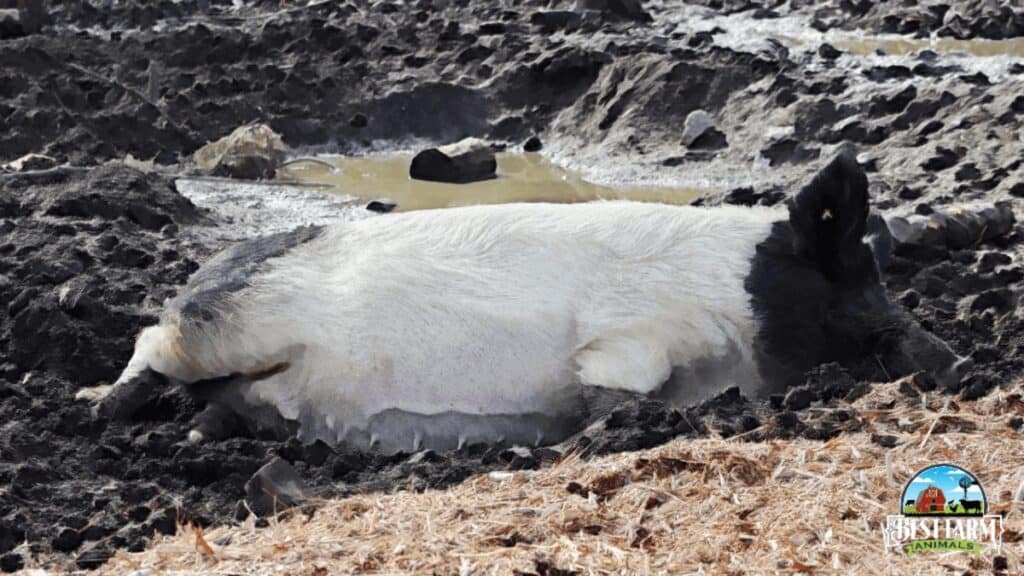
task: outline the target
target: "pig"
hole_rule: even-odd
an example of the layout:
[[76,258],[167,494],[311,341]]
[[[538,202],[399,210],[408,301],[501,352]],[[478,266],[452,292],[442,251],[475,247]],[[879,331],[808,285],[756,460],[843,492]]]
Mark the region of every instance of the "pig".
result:
[[163,382],[177,383],[210,402],[215,416],[189,434],[194,442],[214,434],[210,423],[233,414],[302,439],[386,451],[454,448],[469,442],[553,443],[580,429],[598,399],[621,393],[659,397],[686,406],[737,384],[748,395],[767,395],[801,382],[806,370],[825,362],[880,365],[893,378],[924,369],[943,385],[954,386],[970,364],[888,299],[868,236],[868,179],[851,153],[835,157],[783,206],[771,208],[678,206],[618,201],[577,204],[506,204],[399,213],[323,227],[306,227],[237,244],[203,265],[164,310],[157,325],[143,329],[123,374],[110,388],[83,392],[102,416],[127,417]]

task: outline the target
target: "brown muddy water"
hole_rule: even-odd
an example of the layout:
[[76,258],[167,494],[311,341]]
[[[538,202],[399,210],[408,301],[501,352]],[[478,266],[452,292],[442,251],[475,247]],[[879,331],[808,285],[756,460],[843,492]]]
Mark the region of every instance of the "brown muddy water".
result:
[[606,186],[586,181],[579,174],[563,169],[536,153],[502,153],[497,155],[497,178],[468,184],[449,184],[409,179],[408,171],[412,156],[404,154],[362,157],[319,157],[314,160],[300,159],[289,163],[279,171],[278,177],[326,185],[333,191],[367,201],[386,198],[398,202],[398,210],[402,211],[470,205],[521,202],[545,202],[568,203],[605,199],[625,199],[686,205],[710,190],[701,188],[642,186]]
[[1024,38],[1019,38],[1004,40],[963,40],[952,38],[933,38],[919,39],[894,36],[863,36],[843,33],[834,35],[829,34],[811,39],[785,31],[768,33],[776,39],[791,46],[800,47],[804,46],[815,47],[821,42],[826,42],[842,50],[858,56],[865,56],[881,52],[885,54],[899,56],[915,54],[923,50],[931,50],[940,54],[961,53],[978,57],[1024,57]]
[[949,38],[921,39],[885,38],[866,38],[862,39],[844,39],[833,42],[837,48],[859,55],[868,55],[880,50],[887,54],[896,55],[913,54],[926,49],[941,53],[960,52],[980,57],[1011,56],[1024,57],[1024,38],[1005,40],[961,40]]

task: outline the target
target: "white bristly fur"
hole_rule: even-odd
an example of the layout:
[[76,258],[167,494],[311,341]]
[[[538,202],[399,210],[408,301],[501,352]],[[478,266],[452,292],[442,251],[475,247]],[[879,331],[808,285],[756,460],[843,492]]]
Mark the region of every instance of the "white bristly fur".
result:
[[301,420],[303,411],[312,411],[341,439],[349,429],[365,429],[372,416],[389,409],[421,414],[558,414],[565,397],[582,384],[646,393],[658,389],[673,368],[739,351],[742,362],[750,363],[754,323],[745,281],[756,246],[784,214],[774,210],[726,207],[709,209],[623,202],[601,202],[582,205],[527,204],[473,207],[405,213],[341,224],[267,262],[248,288],[225,295],[224,317],[196,331],[168,323],[144,332],[126,374],[147,366],[185,382],[264,369],[279,362],[290,362],[290,369],[255,383],[249,394],[277,407],[284,417]]

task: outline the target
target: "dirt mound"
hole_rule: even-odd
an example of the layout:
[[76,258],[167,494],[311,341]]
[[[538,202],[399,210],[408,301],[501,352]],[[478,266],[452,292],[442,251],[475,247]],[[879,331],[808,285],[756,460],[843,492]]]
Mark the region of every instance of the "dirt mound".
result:
[[[125,510],[121,499],[106,497],[102,486],[125,471],[121,464],[104,463],[103,453],[120,458],[123,452],[100,441],[105,426],[92,420],[87,406],[71,401],[78,388],[117,377],[132,349],[135,332],[153,321],[164,299],[198,267],[192,258],[203,251],[178,238],[180,228],[201,222],[203,214],[175,191],[167,179],[115,164],[88,171],[58,169],[34,173],[0,176],[0,298],[6,309],[0,320],[0,345],[5,361],[0,367],[0,413],[5,424],[0,433],[0,479],[5,495],[0,501],[0,555],[26,539],[41,551],[71,551],[84,537],[99,538],[113,531],[107,519],[89,527],[90,518],[114,500],[112,509]],[[120,487],[117,494],[134,493],[129,499],[147,497],[145,486]],[[61,533],[66,528],[84,531],[76,537]],[[166,407],[167,414],[175,414],[177,407]]]
[[19,373],[41,371],[75,380],[78,386],[116,378],[133,344],[133,333],[154,319],[163,300],[198,267],[176,237],[180,227],[197,223],[201,217],[199,210],[175,191],[169,180],[113,164],[86,172],[59,169],[38,174],[0,176],[0,215],[3,219],[4,243],[0,248],[0,300],[7,302],[7,314],[0,323],[0,344]]

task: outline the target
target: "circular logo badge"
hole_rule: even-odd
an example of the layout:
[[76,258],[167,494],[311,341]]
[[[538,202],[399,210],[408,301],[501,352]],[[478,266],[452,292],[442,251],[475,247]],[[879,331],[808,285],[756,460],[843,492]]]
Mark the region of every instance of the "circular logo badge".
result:
[[984,516],[987,511],[987,500],[981,484],[973,474],[958,466],[951,464],[936,464],[923,469],[913,476],[904,488],[901,501],[901,513],[907,516]]

